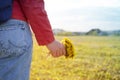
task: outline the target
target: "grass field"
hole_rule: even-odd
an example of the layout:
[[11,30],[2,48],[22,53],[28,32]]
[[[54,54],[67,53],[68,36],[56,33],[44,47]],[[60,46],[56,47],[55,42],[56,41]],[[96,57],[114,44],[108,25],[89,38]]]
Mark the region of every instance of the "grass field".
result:
[[[108,37],[86,36],[69,36],[69,37],[72,41],[74,43],[75,49],[75,57],[72,59],[67,59],[63,56],[58,58],[53,58],[53,57],[48,55],[48,50],[43,46],[39,47],[34,39],[34,50],[32,63],[30,79],[33,80],[120,80],[120,37],[111,37],[113,36]],[[60,40],[64,38],[61,36],[56,36],[56,39]]]

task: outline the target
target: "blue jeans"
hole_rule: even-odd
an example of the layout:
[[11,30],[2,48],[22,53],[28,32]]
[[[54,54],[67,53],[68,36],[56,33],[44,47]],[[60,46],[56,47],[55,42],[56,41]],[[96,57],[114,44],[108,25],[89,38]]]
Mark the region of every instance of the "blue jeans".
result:
[[5,23],[1,25],[0,26],[0,80],[29,80],[29,74],[31,61],[32,53],[32,45],[33,47],[32,41],[32,37],[31,32],[29,28],[29,26],[26,22],[18,20],[12,19],[10,20]]

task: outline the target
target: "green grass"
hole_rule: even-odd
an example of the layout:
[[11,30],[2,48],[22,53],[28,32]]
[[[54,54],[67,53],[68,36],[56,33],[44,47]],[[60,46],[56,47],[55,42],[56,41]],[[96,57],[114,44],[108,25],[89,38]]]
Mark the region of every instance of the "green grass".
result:
[[[43,46],[39,47],[34,39],[34,50],[32,64],[31,71],[31,75],[30,79],[33,80],[120,80],[120,37],[111,37],[113,36],[108,37],[86,36],[69,36],[69,37],[72,41],[75,47],[75,57],[72,59],[67,59],[63,56],[58,58],[53,58],[52,56],[48,56],[48,50]],[[56,36],[57,41],[58,40],[62,40],[64,36]]]

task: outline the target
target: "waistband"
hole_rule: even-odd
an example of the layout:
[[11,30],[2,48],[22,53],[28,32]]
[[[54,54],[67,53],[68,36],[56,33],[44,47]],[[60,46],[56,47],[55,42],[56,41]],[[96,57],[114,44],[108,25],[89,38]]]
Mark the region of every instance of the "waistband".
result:
[[25,21],[15,19],[11,19],[6,22],[0,25],[0,27],[4,27],[10,25],[18,25],[16,24],[20,25],[18,24],[23,24],[27,25],[28,23]]

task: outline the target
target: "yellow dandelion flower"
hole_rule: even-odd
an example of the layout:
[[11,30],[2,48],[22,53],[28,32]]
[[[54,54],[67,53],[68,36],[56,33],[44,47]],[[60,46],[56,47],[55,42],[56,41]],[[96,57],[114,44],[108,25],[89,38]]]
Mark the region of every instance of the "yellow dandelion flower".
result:
[[73,58],[74,56],[74,47],[71,40],[67,38],[64,38],[61,42],[65,47],[66,48],[66,52],[65,57],[68,58]]

